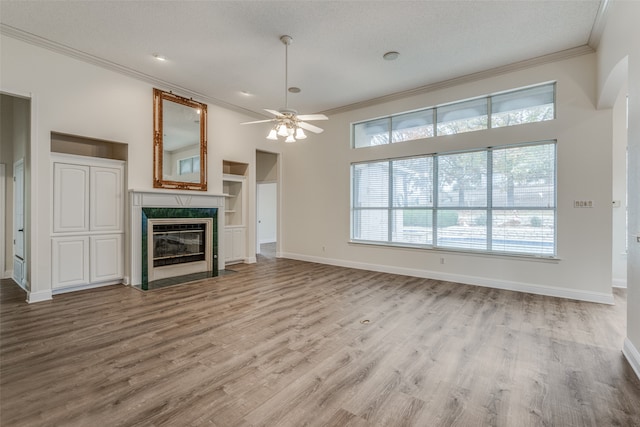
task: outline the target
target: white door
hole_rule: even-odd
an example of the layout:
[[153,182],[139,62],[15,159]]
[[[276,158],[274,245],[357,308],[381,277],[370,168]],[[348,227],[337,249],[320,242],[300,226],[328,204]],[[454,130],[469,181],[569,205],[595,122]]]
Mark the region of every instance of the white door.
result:
[[14,164],[14,234],[14,255],[24,261],[24,161],[21,159]]
[[0,163],[0,278],[4,278],[5,268],[5,243],[7,240],[5,236],[5,214],[6,210],[5,189],[5,164]]
[[25,208],[24,201],[24,160],[21,159],[14,163],[14,174],[13,178],[14,182],[13,190],[14,214],[13,241],[13,251],[14,255],[13,260],[13,279],[19,284],[24,287],[25,283],[25,276],[26,266],[24,245],[25,247],[25,227],[24,214]]
[[260,183],[257,185],[258,199],[258,238],[259,244],[276,242],[277,218],[277,183]]

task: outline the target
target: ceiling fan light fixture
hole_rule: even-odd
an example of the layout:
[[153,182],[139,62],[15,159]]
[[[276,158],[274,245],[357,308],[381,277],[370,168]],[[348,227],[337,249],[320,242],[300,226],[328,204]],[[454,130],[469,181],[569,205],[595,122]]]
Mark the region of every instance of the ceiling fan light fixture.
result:
[[306,139],[307,137],[302,128],[298,128],[296,129],[295,138],[299,140],[302,139]]
[[271,129],[266,139],[273,140],[277,140],[277,132],[275,128],[275,127]]
[[286,137],[289,135],[286,124],[284,123],[280,123],[278,126],[277,135],[284,137]]
[[[315,133],[320,133],[324,130],[305,121],[314,120],[329,120],[324,114],[316,114],[298,115],[297,110],[288,108],[288,93],[298,93],[301,91],[299,87],[288,87],[288,48],[292,41],[292,37],[287,35],[282,35],[279,40],[285,45],[285,85],[284,89],[285,107],[278,110],[264,109],[269,113],[276,117],[272,119],[244,122],[240,124],[252,124],[270,122],[275,124],[270,130],[266,138],[270,140],[277,140],[279,136],[283,137],[287,143],[292,143],[299,139],[304,139],[308,138],[303,129]],[[248,95],[248,92],[242,91],[242,93]]]

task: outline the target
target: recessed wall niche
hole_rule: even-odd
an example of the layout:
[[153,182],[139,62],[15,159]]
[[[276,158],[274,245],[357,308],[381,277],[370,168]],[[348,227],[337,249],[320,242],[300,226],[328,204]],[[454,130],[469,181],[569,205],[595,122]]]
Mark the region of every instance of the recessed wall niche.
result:
[[128,144],[115,142],[79,136],[60,133],[55,132],[51,132],[51,152],[102,158],[127,161],[128,153]]

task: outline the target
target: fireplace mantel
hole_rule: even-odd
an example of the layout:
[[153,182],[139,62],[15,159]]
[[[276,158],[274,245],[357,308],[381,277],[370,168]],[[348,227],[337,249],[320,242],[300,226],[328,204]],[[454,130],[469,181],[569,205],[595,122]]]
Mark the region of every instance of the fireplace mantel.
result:
[[[192,191],[170,190],[129,190],[129,197],[130,218],[129,225],[130,230],[129,237],[130,259],[131,285],[140,285],[142,281],[142,225],[142,208],[216,208],[220,211],[217,216],[218,230],[224,230],[224,215],[219,213],[224,212],[224,195],[218,195]],[[218,239],[218,250],[219,254],[224,254],[224,239]],[[218,268],[221,270],[225,268],[224,257],[220,256],[218,260]]]

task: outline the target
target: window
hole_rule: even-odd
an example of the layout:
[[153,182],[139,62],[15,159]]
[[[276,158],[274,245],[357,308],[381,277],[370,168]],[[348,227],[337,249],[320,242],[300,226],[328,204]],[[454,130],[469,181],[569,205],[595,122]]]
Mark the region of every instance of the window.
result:
[[415,112],[403,114],[391,117],[392,129],[392,143],[401,142],[430,137],[434,136],[433,118],[435,109],[428,109]]
[[487,98],[473,100],[444,106],[437,108],[437,135],[449,135],[480,130],[487,129],[488,125],[488,115]]
[[556,190],[555,141],[541,143],[493,148],[477,151],[450,153],[352,164],[352,210],[351,237],[353,241],[500,253],[523,254],[537,256],[555,256]]
[[491,127],[495,128],[544,121],[553,119],[555,115],[554,100],[554,85],[546,85],[493,96],[491,98]]
[[192,157],[178,160],[178,167],[179,175],[182,175],[198,173],[200,172],[200,156],[196,156]]
[[449,135],[480,130],[551,120],[555,118],[555,83],[546,84],[449,104],[352,124],[352,144],[354,148],[361,148],[415,140],[444,135]]

